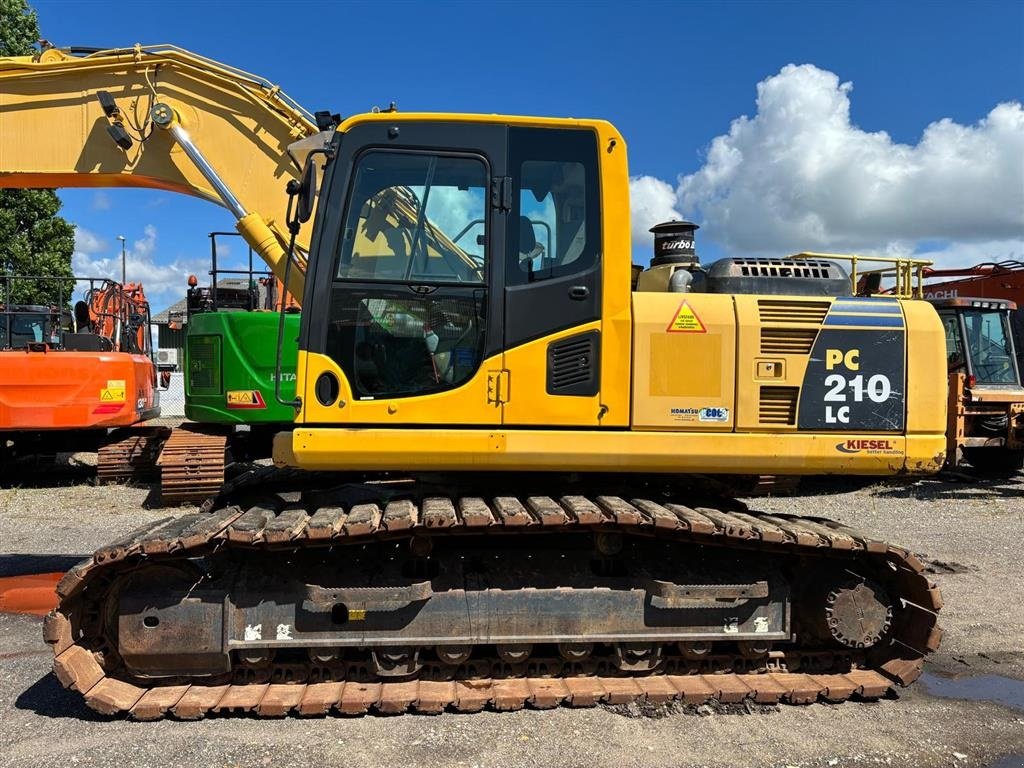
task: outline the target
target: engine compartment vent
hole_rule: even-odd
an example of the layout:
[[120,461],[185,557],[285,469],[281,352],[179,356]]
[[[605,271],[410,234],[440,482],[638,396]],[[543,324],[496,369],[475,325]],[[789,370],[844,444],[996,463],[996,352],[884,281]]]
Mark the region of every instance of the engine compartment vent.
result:
[[589,331],[549,344],[547,351],[547,383],[546,387],[548,394],[559,395],[592,396],[597,394],[599,389],[599,345],[600,335],[598,331]]
[[804,302],[764,299],[758,301],[759,316],[761,324],[770,323],[802,323],[821,325],[831,306],[831,302],[809,301]]
[[849,296],[853,287],[844,266],[834,261],[815,259],[740,258],[730,257],[719,260],[708,266],[700,290],[716,293],[816,296]]
[[753,259],[733,258],[732,263],[735,270],[743,277],[771,277],[825,279],[846,278],[845,272],[836,262],[820,260],[798,260],[763,258]]
[[759,419],[760,424],[783,425],[795,425],[799,392],[799,387],[760,386]]
[[803,328],[761,327],[760,352],[764,354],[809,354],[818,332],[817,328]]

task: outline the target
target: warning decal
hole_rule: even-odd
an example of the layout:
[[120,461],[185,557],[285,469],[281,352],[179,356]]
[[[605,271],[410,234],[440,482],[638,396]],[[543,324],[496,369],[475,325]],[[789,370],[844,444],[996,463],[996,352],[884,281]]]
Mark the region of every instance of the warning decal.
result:
[[665,332],[676,332],[705,333],[706,329],[694,310],[689,306],[688,302],[684,300],[677,311],[673,319],[668,326]]
[[265,408],[265,402],[259,390],[242,390],[238,391],[226,391],[226,403],[228,408],[244,408],[260,409]]
[[100,400],[103,402],[124,402],[126,399],[126,385],[125,380],[108,380],[106,387],[100,390]]

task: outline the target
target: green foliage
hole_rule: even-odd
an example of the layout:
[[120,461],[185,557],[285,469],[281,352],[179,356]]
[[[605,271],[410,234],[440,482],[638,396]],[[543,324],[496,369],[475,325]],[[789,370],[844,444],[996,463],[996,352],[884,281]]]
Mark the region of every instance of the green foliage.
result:
[[[75,227],[57,214],[62,204],[52,190],[16,190],[0,190],[0,274],[14,276],[40,275],[70,277]],[[11,285],[11,296],[1,297],[12,303],[42,304],[57,303],[59,298],[58,281],[12,280]],[[63,298],[68,299],[69,283],[63,282]]]
[[34,48],[39,38],[39,32],[37,14],[28,4],[26,0],[0,0],[0,56],[6,56],[29,55],[35,52]]
[[[42,190],[0,189],[0,275],[22,276],[26,275],[71,276],[71,259],[74,247],[74,226],[58,215],[62,204],[53,190]],[[25,0],[0,0],[0,56],[33,54],[39,35],[37,15]],[[5,296],[0,281],[0,300],[15,303],[44,304],[57,303],[60,296],[58,282],[17,280],[11,283],[11,296]],[[63,288],[65,300],[71,284],[64,282]]]

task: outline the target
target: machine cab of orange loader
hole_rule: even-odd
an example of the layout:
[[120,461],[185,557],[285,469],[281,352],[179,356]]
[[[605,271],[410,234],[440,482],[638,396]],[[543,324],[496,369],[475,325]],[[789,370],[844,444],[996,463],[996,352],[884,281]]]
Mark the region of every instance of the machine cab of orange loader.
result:
[[[159,414],[148,304],[140,286],[119,284],[103,278],[7,277],[0,281],[0,425],[0,448],[5,454],[44,453],[72,450],[96,450],[109,428],[128,426]],[[32,286],[31,294],[52,294],[53,301],[45,305],[25,305],[17,298]],[[84,297],[70,307],[77,285]]]
[[331,142],[309,257],[300,341],[296,430],[274,441],[277,463],[312,469],[421,470],[481,469],[769,474],[933,472],[943,459],[945,395],[941,326],[928,303],[851,296],[850,281],[835,265],[752,266],[754,281],[712,280],[704,291],[687,283],[633,291],[628,176],[624,139],[609,122],[490,116],[379,113],[352,117],[339,126]]

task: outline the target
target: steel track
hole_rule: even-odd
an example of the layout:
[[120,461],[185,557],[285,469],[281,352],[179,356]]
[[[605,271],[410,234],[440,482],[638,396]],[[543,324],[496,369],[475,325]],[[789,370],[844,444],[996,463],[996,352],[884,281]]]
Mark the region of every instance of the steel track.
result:
[[227,435],[216,430],[206,431],[197,426],[187,425],[173,429],[161,451],[157,464],[160,471],[160,491],[162,503],[167,506],[178,505],[189,502],[199,503],[218,492],[224,482]]
[[97,456],[97,478],[100,483],[122,483],[132,481],[149,481],[157,475],[157,460],[162,446],[171,430],[166,427],[154,427],[136,426],[121,430],[116,434],[124,436],[100,447]]
[[[683,506],[649,499],[600,496],[453,498],[433,496],[416,503],[409,500],[315,508],[311,514],[294,503],[277,512],[265,504],[160,520],[103,548],[68,572],[57,588],[61,604],[44,622],[44,637],[55,652],[54,671],[64,686],[81,693],[90,707],[104,714],[127,713],[135,719],[155,719],[168,715],[191,720],[212,712],[252,712],[262,716],[323,715],[327,713],[476,711],[488,707],[501,711],[520,708],[679,701],[694,705],[714,698],[722,702],[797,703],[879,698],[919,677],[925,655],[937,649],[941,636],[936,614],[942,605],[938,589],[929,582],[918,559],[906,551],[825,519]],[[425,533],[433,535],[552,533],[583,530],[665,537],[682,543],[867,563],[888,573],[886,588],[899,606],[889,639],[866,652],[836,653],[831,668],[790,671],[801,654],[752,670],[674,663],[660,674],[572,674],[556,666],[528,665],[508,676],[468,676],[456,669],[445,678],[427,674],[411,680],[369,679],[345,665],[282,664],[255,671],[243,668],[224,679],[174,680],[159,684],[129,677],[104,629],[103,607],[107,592],[119,574],[143,564],[166,562],[248,548],[290,551],[305,547],[329,547]]]

